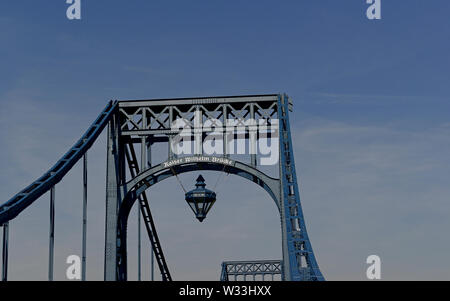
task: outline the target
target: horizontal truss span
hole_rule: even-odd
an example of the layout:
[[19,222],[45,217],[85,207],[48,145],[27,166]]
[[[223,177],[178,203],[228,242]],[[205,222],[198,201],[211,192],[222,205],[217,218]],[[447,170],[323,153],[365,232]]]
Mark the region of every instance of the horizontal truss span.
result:
[[250,276],[279,275],[283,275],[283,265],[281,260],[263,260],[259,261],[233,261],[223,262],[222,264],[221,281],[228,281],[230,276],[233,276],[235,280],[239,276]]
[[197,105],[220,104],[237,103],[260,102],[277,102],[278,96],[279,95],[273,94],[267,95],[258,95],[236,96],[227,96],[209,97],[187,98],[158,99],[140,100],[123,100],[119,101],[119,107],[122,108],[130,107],[161,106],[173,105],[177,106],[182,105]]
[[[259,125],[271,125],[273,120],[277,118],[277,95],[256,95],[254,96],[220,97],[177,99],[147,100],[133,101],[120,101],[118,105],[118,110],[121,121],[121,135],[129,135],[133,136],[146,135],[166,135],[170,136],[178,133],[183,124],[191,128],[200,126],[204,132],[223,129],[228,120],[233,120],[242,125],[247,122],[253,122],[257,120]],[[212,122],[210,130],[205,129],[202,124],[203,120],[208,120]]]

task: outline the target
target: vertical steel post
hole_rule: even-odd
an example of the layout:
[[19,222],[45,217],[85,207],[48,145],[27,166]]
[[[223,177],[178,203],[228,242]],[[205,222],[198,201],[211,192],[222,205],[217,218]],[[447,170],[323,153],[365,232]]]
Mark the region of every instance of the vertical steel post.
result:
[[137,213],[138,217],[137,221],[138,233],[138,281],[141,281],[141,211],[141,206],[139,202],[138,201]]
[[257,134],[258,136],[257,129],[257,125],[255,116],[255,104],[251,102],[250,107],[250,117],[252,121],[249,126],[249,146],[251,157],[251,166],[255,167],[256,169],[257,163]]
[[[138,204],[138,281],[141,281],[141,205],[139,201]],[[139,171],[141,172],[146,169],[147,163],[146,153],[147,153],[146,137],[141,137],[141,161],[140,163],[141,167]],[[143,120],[143,125],[145,129],[146,123],[146,119],[144,115]]]
[[151,159],[152,157],[151,152],[151,148],[152,142],[151,141],[151,137],[147,139],[147,165],[146,163],[147,168],[150,168],[152,165]]
[[200,106],[196,105],[196,110],[194,113],[194,155],[202,155],[203,153],[203,141],[202,122],[203,114],[201,110],[200,111]]
[[[138,281],[141,281],[142,277],[141,262],[141,252],[142,254],[141,247],[141,205],[138,198],[137,214],[138,240]],[[137,172],[141,172],[146,169],[147,162],[146,161],[146,156],[145,156],[147,151],[146,146],[146,139],[145,137],[141,137],[141,157],[140,168]],[[147,123],[146,111],[147,110],[143,109],[142,114],[142,129],[146,129]]]
[[[171,160],[173,158],[172,145],[172,135],[168,135],[168,160]],[[173,113],[173,106],[169,107],[169,122],[170,126],[172,125]]]
[[2,281],[7,281],[8,260],[8,249],[9,229],[9,222],[3,224],[3,238],[2,257]]
[[106,184],[106,207],[105,230],[105,250],[104,277],[105,281],[116,281],[119,277],[125,277],[126,275],[119,275],[117,252],[117,248],[119,243],[118,238],[118,209],[121,198],[119,187],[119,179],[121,171],[120,167],[122,163],[121,158],[122,155],[119,149],[119,128],[117,116],[113,116],[108,125],[107,142],[107,161]]
[[[148,139],[147,137],[147,168],[153,167],[152,166],[152,162],[151,144],[152,146],[151,135]],[[150,248],[151,264],[151,281],[154,281],[154,257],[153,246],[154,245],[150,244]]]
[[151,250],[151,281],[154,281],[154,255],[153,246],[150,246]]
[[86,281],[86,254],[87,232],[87,153],[85,153],[83,157],[83,214],[82,235],[82,275],[81,279],[82,281]]
[[49,240],[49,252],[48,273],[48,279],[49,281],[53,281],[54,259],[54,236],[55,208],[55,186],[53,186],[50,191],[50,219]]
[[223,121],[222,126],[222,144],[223,150],[222,148],[223,156],[224,157],[228,156],[227,155],[227,134],[226,129],[227,115],[226,111],[227,113],[226,105],[224,104],[223,103],[222,108]]

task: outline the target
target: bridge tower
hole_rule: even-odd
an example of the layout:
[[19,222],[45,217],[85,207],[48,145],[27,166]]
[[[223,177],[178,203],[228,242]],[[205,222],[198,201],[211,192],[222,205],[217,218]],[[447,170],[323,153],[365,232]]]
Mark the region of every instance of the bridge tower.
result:
[[[318,267],[308,235],[302,210],[295,166],[289,119],[289,112],[292,108],[292,103],[287,95],[275,94],[267,95],[172,99],[119,101],[117,111],[108,124],[107,196],[105,260],[105,280],[127,280],[126,230],[128,217],[134,202],[138,200],[144,216],[144,222],[148,221],[148,215],[144,211],[147,206],[145,193],[146,189],[167,178],[187,172],[199,170],[213,170],[241,176],[263,187],[276,203],[281,223],[283,280],[299,281],[303,280],[316,281],[325,280]],[[273,178],[260,171],[261,155],[255,152],[259,139],[275,138],[278,146],[278,178]],[[177,119],[182,121],[192,130],[193,154],[180,154],[177,150],[177,140],[183,128],[174,128]],[[239,135],[249,142],[250,162],[233,160],[231,142]],[[208,153],[203,146],[206,140],[211,136],[222,141],[223,152],[219,155]],[[168,144],[166,160],[156,165],[152,161],[153,147],[159,143]],[[153,248],[164,279],[169,281],[170,275],[163,261],[161,247],[157,245]],[[243,127],[244,132],[230,132],[228,125],[230,120]],[[202,122],[208,119],[213,120],[212,125],[196,127],[195,122],[196,118]],[[133,171],[131,180],[125,178],[126,164]],[[134,153],[134,147],[140,148],[141,159],[137,159]]]

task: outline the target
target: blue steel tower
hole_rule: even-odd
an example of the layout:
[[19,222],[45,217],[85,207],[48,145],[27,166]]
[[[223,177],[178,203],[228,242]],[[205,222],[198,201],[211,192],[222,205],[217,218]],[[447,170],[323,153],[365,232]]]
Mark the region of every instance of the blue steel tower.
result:
[[301,205],[300,196],[297,180],[291,134],[289,120],[289,105],[288,97],[286,95],[279,97],[278,108],[278,115],[280,119],[280,178],[282,189],[281,194],[281,213],[283,236],[283,251],[284,275],[285,279],[294,280],[324,280],[316,261],[310,241],[307,232]]

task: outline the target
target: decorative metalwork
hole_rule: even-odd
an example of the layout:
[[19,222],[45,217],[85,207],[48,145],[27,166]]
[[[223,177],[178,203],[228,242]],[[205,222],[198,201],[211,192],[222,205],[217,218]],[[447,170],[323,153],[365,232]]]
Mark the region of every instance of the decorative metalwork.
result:
[[200,174],[197,179],[196,188],[186,193],[185,196],[186,201],[194,213],[197,219],[201,222],[205,219],[208,212],[209,212],[216,200],[216,193],[210,190],[206,189],[205,179]]

